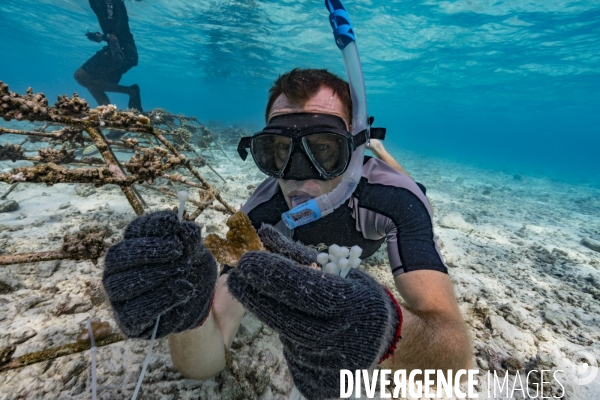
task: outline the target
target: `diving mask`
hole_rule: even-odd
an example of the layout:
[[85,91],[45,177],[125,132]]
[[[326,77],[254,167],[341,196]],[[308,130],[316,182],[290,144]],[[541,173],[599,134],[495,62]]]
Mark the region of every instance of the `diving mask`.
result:
[[[280,115],[272,118],[264,129],[250,137],[241,138],[238,148],[238,152],[242,159],[246,160],[248,147],[255,162],[261,171],[270,176],[290,180],[306,180],[310,179],[327,180],[333,179],[344,173],[348,167],[351,156],[355,149],[367,141],[369,137],[369,128],[354,136],[346,130],[346,124],[340,117],[328,114],[300,113]],[[377,138],[380,138],[382,129],[377,129]]]

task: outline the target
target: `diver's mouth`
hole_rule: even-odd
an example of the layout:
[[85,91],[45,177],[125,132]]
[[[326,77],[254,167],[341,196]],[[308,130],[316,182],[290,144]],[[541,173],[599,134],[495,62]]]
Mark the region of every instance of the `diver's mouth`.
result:
[[290,193],[290,200],[292,208],[294,208],[301,204],[313,199],[313,196],[310,195],[306,193],[297,191],[293,191],[295,192]]

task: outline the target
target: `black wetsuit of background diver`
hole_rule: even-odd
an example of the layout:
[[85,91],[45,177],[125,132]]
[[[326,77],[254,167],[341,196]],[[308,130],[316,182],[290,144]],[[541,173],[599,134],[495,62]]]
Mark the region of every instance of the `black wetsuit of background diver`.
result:
[[[130,98],[128,106],[142,112],[141,100],[138,85],[124,86],[118,84],[124,73],[138,64],[138,55],[133,36],[130,31],[128,15],[123,0],[89,0],[90,5],[97,17],[104,36],[101,40],[107,40],[108,44],[95,54],[76,71],[75,78],[80,84],[88,89],[99,105],[109,104],[109,100],[105,92],[116,92],[129,94]],[[113,34],[117,41],[111,43],[111,39],[106,39]],[[91,40],[97,41],[88,36]]]

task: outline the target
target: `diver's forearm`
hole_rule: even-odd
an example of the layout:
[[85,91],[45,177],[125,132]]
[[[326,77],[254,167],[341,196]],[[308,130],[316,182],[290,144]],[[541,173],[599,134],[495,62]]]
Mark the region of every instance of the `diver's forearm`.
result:
[[408,370],[421,369],[450,370],[468,369],[471,365],[472,351],[470,339],[467,327],[461,317],[448,316],[438,312],[419,312],[402,307],[403,315],[402,338],[398,343],[394,356],[385,365],[394,369],[404,369]]
[[168,339],[170,352],[172,361],[176,369],[187,378],[199,380],[206,380],[218,374],[225,366],[225,352],[222,334],[214,318],[212,310],[203,325],[195,329],[169,335]]
[[226,285],[226,274],[217,281],[212,309],[206,321],[200,327],[169,336],[169,344],[172,361],[177,370],[187,378],[201,380],[207,379],[219,373],[225,366],[225,353],[224,346],[230,346],[238,330],[245,311],[242,305],[230,295]]
[[389,165],[393,168],[405,175],[411,178],[412,178],[408,173],[394,158],[391,154],[390,154],[384,149],[377,150],[379,151],[372,150],[375,156],[383,161]]
[[227,347],[231,346],[231,344],[239,328],[241,321],[245,314],[245,310],[242,304],[233,297],[229,292],[227,288],[226,281],[228,275],[223,275],[218,280],[212,309],[215,315],[215,319],[221,331],[224,342]]

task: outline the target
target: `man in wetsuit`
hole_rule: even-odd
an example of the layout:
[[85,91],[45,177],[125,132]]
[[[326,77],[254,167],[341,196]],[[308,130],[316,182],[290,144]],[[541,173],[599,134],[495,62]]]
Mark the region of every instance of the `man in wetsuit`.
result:
[[[280,77],[272,87],[266,113],[267,125],[262,131],[241,141],[238,152],[249,148],[258,167],[269,176],[242,207],[256,228],[267,251],[245,253],[235,269],[225,267],[217,280],[215,260],[201,244],[199,227],[189,222],[178,223],[174,213],[166,211],[146,215],[134,221],[126,230],[123,241],[107,251],[103,281],[120,327],[128,336],[149,338],[160,314],[157,337],[168,335],[173,364],[187,378],[206,379],[217,374],[225,365],[224,346],[230,346],[246,311],[250,311],[279,334],[290,372],[298,389],[309,400],[339,397],[341,369],[368,369],[387,359],[387,368],[459,370],[470,367],[471,349],[467,328],[460,314],[446,266],[439,251],[433,230],[432,212],[422,187],[381,159],[365,157],[360,182],[348,201],[323,218],[292,230],[282,224],[281,215],[297,203],[331,192],[341,181],[349,155],[349,139],[352,106],[348,84],[326,70],[296,69]],[[306,267],[316,261],[317,252],[333,244],[350,247],[358,244],[363,250],[362,258],[372,255],[385,241],[391,272],[403,302],[400,306],[389,291],[360,269],[352,269],[345,278]]]
[[109,99],[105,92],[125,93],[129,95],[128,107],[143,112],[139,86],[135,84],[128,86],[118,85],[124,73],[138,64],[138,55],[133,36],[130,31],[127,12],[123,0],[89,0],[90,5],[97,17],[103,33],[95,32],[86,33],[87,39],[99,43],[106,40],[107,44],[76,71],[74,75],[77,82],[88,89],[99,105],[109,105]]

